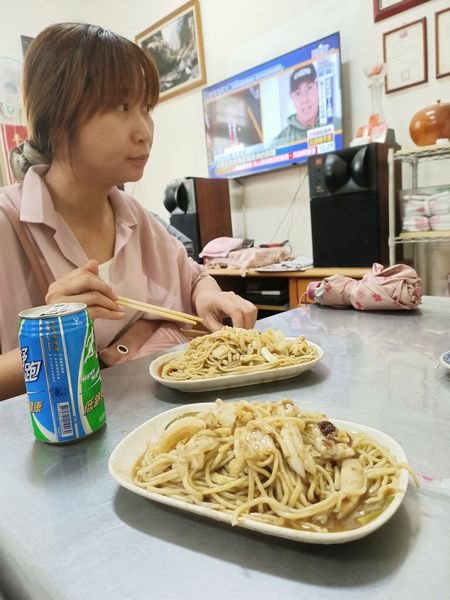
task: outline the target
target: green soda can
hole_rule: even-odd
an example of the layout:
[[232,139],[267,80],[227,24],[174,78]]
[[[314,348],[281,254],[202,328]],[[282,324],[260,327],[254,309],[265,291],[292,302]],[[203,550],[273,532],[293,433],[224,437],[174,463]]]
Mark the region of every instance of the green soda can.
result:
[[93,327],[86,305],[82,303],[61,303],[28,309],[19,314],[19,343],[33,429],[35,437],[42,441],[57,444],[77,441],[91,435],[106,423],[106,415],[101,380]]

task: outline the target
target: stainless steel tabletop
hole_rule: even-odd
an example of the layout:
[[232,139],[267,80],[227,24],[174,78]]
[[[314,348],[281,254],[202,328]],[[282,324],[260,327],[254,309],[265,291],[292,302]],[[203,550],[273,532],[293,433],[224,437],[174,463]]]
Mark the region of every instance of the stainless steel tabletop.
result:
[[[444,599],[450,596],[450,380],[437,362],[440,354],[450,349],[450,298],[425,298],[422,308],[412,313],[365,313],[314,306],[295,310],[258,322],[258,328],[275,327],[290,335],[302,334],[325,349],[324,361],[313,370],[283,382],[213,393],[185,394],[160,386],[149,378],[147,358],[102,372],[108,417],[106,428],[78,444],[57,447],[34,441],[25,396],[0,402],[0,588],[8,599],[156,599],[336,599]],[[382,528],[363,540],[340,546],[314,546],[269,537],[203,519],[152,502],[119,487],[108,473],[107,462],[112,449],[127,433],[152,416],[180,404],[217,398],[275,400],[288,395],[304,408],[379,428],[396,439],[403,447],[417,472],[433,479],[417,491],[411,484],[399,512]]]

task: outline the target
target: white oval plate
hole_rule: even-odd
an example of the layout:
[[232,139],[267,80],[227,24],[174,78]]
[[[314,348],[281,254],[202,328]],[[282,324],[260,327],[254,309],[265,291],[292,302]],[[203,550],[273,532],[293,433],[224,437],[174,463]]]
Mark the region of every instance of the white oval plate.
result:
[[[124,438],[111,453],[108,464],[109,471],[120,485],[137,494],[154,501],[219,521],[231,524],[231,515],[148,491],[136,485],[133,481],[133,468],[137,461],[143,454],[148,440],[157,441],[166,427],[174,418],[186,413],[211,411],[215,409],[215,402],[184,405],[168,410],[152,418],[138,427]],[[365,537],[386,523],[396,512],[403,500],[407,488],[409,474],[404,468],[399,477],[399,491],[384,511],[371,522],[359,528],[342,532],[328,533],[301,531],[263,523],[246,518],[240,518],[238,526],[265,534],[301,542],[321,544],[335,544],[344,543]],[[330,419],[339,428],[353,432],[364,432],[390,451],[398,462],[406,463],[407,459],[402,447],[388,435],[376,429],[346,421]]]
[[310,369],[314,366],[323,358],[324,352],[318,345],[308,341],[309,345],[318,351],[318,356],[309,362],[262,371],[232,375],[222,375],[212,378],[196,379],[180,381],[165,379],[160,376],[161,368],[165,363],[182,355],[184,350],[167,353],[157,358],[150,363],[149,371],[151,376],[162,385],[185,392],[197,392],[239,387],[258,384],[286,379],[294,377]]

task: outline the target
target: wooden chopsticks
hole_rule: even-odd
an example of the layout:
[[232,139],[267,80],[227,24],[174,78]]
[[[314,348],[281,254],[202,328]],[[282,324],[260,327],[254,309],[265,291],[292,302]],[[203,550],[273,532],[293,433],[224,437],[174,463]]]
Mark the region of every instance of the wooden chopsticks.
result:
[[116,299],[116,303],[122,306],[149,313],[158,315],[163,317],[166,319],[170,319],[195,326],[196,323],[202,323],[202,319],[198,317],[185,313],[171,309],[165,308],[150,304],[120,296]]

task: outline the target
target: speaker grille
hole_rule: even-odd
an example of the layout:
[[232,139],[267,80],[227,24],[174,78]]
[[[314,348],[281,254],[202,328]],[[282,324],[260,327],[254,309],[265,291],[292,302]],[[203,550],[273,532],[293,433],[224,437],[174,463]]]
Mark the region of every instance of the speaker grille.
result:
[[201,250],[199,232],[200,234],[197,213],[178,214],[171,215],[170,220],[170,224],[184,234],[192,241],[194,248],[194,260],[199,261],[199,254]]
[[337,196],[311,199],[312,240],[313,244],[313,258],[315,267],[366,267],[381,260],[378,248],[378,204],[376,191]]

